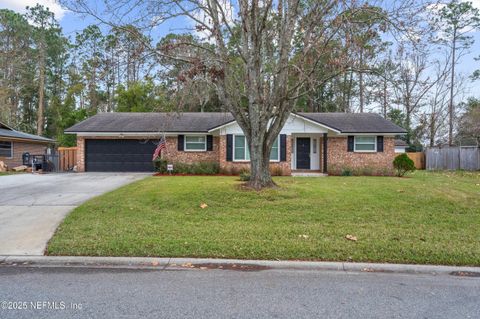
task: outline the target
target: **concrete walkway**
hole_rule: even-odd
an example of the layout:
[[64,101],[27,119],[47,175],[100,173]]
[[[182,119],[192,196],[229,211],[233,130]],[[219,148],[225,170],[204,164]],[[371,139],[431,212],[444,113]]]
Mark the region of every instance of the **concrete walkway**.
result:
[[147,174],[127,173],[64,173],[62,174],[48,174],[44,175],[32,174],[9,175],[0,177],[0,255],[42,255],[47,243],[62,220],[69,212],[82,203],[89,199],[137,180],[144,178]]

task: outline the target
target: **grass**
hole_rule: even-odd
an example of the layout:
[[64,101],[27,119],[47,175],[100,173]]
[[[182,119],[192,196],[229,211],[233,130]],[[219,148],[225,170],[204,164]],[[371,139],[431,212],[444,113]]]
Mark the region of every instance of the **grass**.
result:
[[[480,265],[480,173],[457,172],[453,173],[414,172],[409,178],[379,177],[276,178],[279,188],[257,192],[242,190],[237,177],[150,177],[91,200],[74,210],[65,220],[49,243],[48,254],[55,255],[202,257],[266,259],[359,261],[462,265]],[[345,239],[348,234],[359,238],[356,242]],[[209,205],[206,209],[199,208],[202,203]]]
[[0,176],[12,175],[17,174],[22,174],[26,172],[18,172],[12,171],[8,171],[6,172],[0,172]]

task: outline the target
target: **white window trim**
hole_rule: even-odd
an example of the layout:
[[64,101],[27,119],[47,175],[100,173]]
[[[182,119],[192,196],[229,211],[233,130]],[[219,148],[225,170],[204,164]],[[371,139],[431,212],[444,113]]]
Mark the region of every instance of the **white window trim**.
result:
[[[356,149],[357,141],[357,137],[371,137],[371,135],[357,135],[355,136],[354,137],[354,152],[361,153],[376,153],[377,151],[377,136],[373,136],[375,137],[374,144],[374,150],[358,150]],[[363,144],[367,144],[367,143],[361,143]]]
[[[247,141],[245,135],[239,134],[233,134],[232,139],[232,161],[235,162],[240,162],[249,163],[250,161],[251,160],[241,159],[235,159],[235,137],[238,136],[243,136],[245,139],[245,144],[244,159],[246,156],[246,151],[248,147]],[[271,160],[270,158],[270,162],[280,162],[280,153],[281,147],[280,142],[281,144],[280,137],[280,136],[277,137],[278,141],[278,159],[274,160]]]
[[[187,152],[206,152],[207,148],[207,139],[206,135],[185,135],[184,138],[184,151]],[[204,145],[204,149],[200,149],[190,150],[187,149],[187,137],[204,137],[205,140]],[[201,143],[196,143],[199,144]]]
[[[246,139],[245,135],[239,134],[234,134],[232,138],[232,149],[233,155],[232,153],[232,158],[234,162],[250,162],[250,160],[245,159],[246,157],[248,145]],[[244,159],[235,159],[235,152],[236,148],[235,145],[235,141],[237,136],[243,136],[245,140],[244,157]]]
[[1,141],[4,142],[10,142],[11,144],[10,152],[10,156],[9,157],[1,156],[0,157],[0,158],[9,159],[13,159],[14,155],[13,157],[14,151],[14,142],[12,141]]
[[272,160],[271,158],[270,161],[271,162],[280,162],[280,157],[281,141],[280,136],[281,135],[277,136],[277,144],[278,142],[277,147],[278,145],[277,150],[278,150],[277,153],[277,159]]

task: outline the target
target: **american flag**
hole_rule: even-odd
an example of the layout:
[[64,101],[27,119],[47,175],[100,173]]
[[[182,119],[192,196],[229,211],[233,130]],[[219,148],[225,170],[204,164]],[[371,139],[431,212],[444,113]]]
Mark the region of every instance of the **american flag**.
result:
[[165,149],[166,149],[166,144],[165,139],[166,138],[162,137],[157,145],[157,147],[154,152],[152,161],[153,161],[158,157],[160,156],[162,150]]

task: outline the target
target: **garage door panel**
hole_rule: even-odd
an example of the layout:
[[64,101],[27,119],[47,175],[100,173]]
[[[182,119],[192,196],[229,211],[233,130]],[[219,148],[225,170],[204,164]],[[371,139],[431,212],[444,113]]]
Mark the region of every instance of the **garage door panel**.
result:
[[156,146],[152,141],[136,140],[87,140],[85,142],[85,151],[86,171],[118,172],[148,172],[153,171],[153,167],[151,159]]

